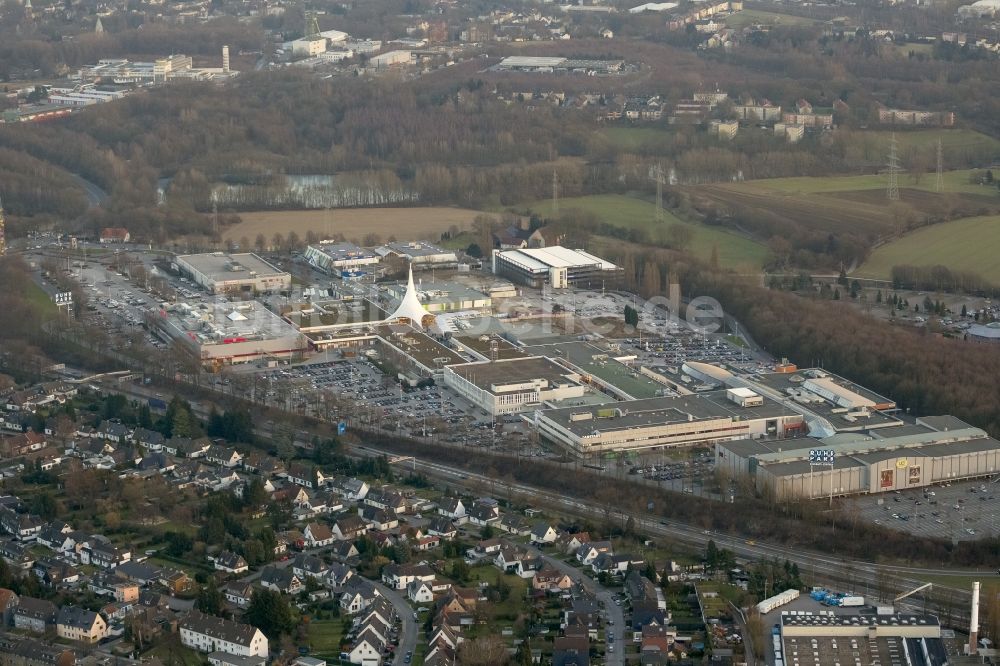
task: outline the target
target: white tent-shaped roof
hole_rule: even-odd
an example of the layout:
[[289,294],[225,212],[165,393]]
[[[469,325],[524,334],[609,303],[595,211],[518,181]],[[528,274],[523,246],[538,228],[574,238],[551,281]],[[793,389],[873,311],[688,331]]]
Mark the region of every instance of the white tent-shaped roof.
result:
[[411,263],[409,267],[407,289],[399,305],[393,313],[388,317],[387,321],[406,318],[414,325],[420,327],[425,316],[432,316],[420,302],[414,283]]

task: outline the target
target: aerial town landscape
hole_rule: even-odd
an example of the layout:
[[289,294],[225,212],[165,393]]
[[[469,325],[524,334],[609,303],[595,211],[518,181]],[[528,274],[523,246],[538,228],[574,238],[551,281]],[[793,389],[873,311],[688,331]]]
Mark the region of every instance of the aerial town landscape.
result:
[[1000,658],[1000,0],[989,0],[167,0],[6,0],[0,17],[0,666],[411,666],[666,666],[975,666]]

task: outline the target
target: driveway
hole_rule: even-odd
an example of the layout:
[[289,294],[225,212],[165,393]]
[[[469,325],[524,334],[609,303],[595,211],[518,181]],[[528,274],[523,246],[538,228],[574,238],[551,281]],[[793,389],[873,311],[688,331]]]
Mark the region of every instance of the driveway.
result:
[[561,559],[552,557],[542,553],[536,549],[530,548],[536,554],[541,555],[544,562],[570,577],[573,582],[580,584],[584,590],[593,595],[604,605],[606,616],[614,624],[609,627],[616,635],[615,650],[612,654],[606,654],[604,663],[610,666],[623,666],[624,634],[625,621],[622,607],[615,604],[613,595],[611,591],[584,574],[581,569],[572,566]]

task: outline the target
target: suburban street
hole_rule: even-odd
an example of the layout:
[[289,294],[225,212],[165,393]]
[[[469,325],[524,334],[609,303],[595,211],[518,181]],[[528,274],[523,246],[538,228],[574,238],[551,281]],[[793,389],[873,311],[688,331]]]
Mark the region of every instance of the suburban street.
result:
[[610,626],[605,628],[615,632],[618,638],[614,653],[606,654],[604,663],[614,666],[621,666],[624,662],[623,654],[624,646],[621,642],[625,626],[624,613],[622,607],[615,604],[612,592],[586,575],[582,571],[559,558],[555,558],[544,554],[536,548],[529,547],[529,551],[541,557],[545,563],[570,577],[573,582],[579,584],[589,593],[593,594],[604,606],[607,620],[611,622]]

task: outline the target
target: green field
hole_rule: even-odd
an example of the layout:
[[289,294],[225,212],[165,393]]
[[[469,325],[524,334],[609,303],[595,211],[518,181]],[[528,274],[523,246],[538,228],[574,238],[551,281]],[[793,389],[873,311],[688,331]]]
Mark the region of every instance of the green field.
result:
[[[731,189],[745,191],[770,192],[787,195],[812,194],[885,189],[887,184],[885,175],[864,175],[860,176],[797,177],[754,180],[727,186]],[[956,170],[943,173],[943,191],[948,192],[973,193],[987,196],[1000,194],[996,187],[970,183],[969,178],[973,172],[969,170]],[[904,174],[900,175],[900,187],[933,192],[935,188],[935,175],[932,173],[924,175],[919,184],[914,184],[911,178]]]
[[814,19],[779,13],[755,10],[742,10],[725,18],[726,27],[741,29],[755,23],[777,26],[791,26],[814,25],[819,22]]
[[923,228],[878,248],[855,274],[860,277],[889,278],[892,266],[905,264],[919,266],[942,265],[957,270],[974,272],[993,284],[1000,284],[1000,263],[996,258],[996,249],[1000,244],[1000,216],[986,216],[960,219]]
[[52,300],[42,288],[33,282],[31,282],[26,294],[29,300],[38,311],[39,314],[51,313],[56,311],[56,306]]
[[343,635],[344,619],[339,617],[331,620],[312,620],[309,624],[309,646],[311,654],[329,659],[338,659]]
[[[689,227],[694,234],[689,250],[701,259],[709,260],[714,246],[717,250],[719,265],[724,268],[733,268],[743,270],[759,270],[767,255],[767,249],[758,242],[720,229],[684,222],[666,210],[663,221],[655,221],[655,204],[637,198],[621,195],[594,195],[560,199],[560,211],[579,209],[594,214],[600,221],[616,226],[629,229],[649,229],[655,240],[665,242],[669,237],[668,232],[670,225],[679,224]],[[545,200],[529,204],[532,210],[544,216],[551,216],[551,201]]]
[[662,129],[650,127],[610,127],[601,131],[602,135],[619,148],[634,153],[663,154],[669,151],[674,140],[675,133]]

